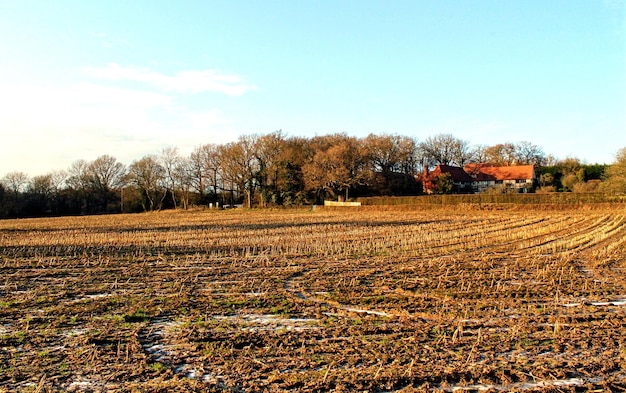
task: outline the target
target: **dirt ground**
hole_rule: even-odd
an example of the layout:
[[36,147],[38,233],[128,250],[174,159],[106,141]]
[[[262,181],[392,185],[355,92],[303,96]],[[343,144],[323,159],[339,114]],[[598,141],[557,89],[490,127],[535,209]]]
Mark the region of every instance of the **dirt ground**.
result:
[[498,211],[392,211],[319,209],[315,210],[158,212],[148,214],[0,221],[0,391],[47,392],[154,392],[365,391],[369,392],[474,391],[626,391],[626,215],[624,210]]

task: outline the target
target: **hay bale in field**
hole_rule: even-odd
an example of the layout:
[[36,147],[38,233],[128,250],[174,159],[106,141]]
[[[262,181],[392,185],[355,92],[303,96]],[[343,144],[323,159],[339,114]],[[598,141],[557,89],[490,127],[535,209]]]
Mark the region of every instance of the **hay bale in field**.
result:
[[361,206],[361,202],[353,202],[329,201],[325,200],[324,202],[324,206],[327,207],[359,207]]

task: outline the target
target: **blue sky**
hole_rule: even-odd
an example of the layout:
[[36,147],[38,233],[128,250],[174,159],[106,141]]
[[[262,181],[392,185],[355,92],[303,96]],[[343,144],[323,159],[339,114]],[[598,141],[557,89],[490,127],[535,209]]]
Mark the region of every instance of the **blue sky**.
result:
[[359,136],[377,132],[406,135],[422,140],[439,133],[450,133],[475,145],[530,141],[558,158],[573,156],[591,163],[611,163],[618,149],[626,146],[626,7],[622,1],[605,0],[573,1],[425,1],[57,1],[0,0],[0,158],[0,176],[14,170],[36,175],[67,168],[73,161],[109,154],[126,164],[168,146],[177,146],[184,155],[200,144],[233,142],[240,135],[282,130],[288,135],[310,136],[341,132]]

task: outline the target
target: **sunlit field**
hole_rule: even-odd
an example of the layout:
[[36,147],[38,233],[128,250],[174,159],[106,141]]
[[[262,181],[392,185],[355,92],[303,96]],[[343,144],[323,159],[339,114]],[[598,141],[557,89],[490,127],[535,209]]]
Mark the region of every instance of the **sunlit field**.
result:
[[53,392],[150,391],[372,391],[620,391],[626,389],[626,212],[623,208],[547,210],[540,209],[489,211],[458,207],[453,210],[315,210],[158,212],[148,214],[0,221],[0,391]]

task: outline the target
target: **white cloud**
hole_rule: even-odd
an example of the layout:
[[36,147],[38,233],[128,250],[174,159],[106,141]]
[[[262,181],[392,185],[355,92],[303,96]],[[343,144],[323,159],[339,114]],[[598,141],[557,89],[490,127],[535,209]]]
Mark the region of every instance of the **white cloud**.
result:
[[198,93],[208,91],[219,92],[233,96],[239,96],[250,90],[256,89],[256,86],[250,85],[245,83],[242,78],[236,75],[220,73],[214,70],[186,71],[181,71],[173,76],[165,75],[145,68],[133,67],[123,67],[117,64],[113,63],[103,68],[84,68],[86,74],[96,78],[118,81],[133,81],[146,83],[157,87],[166,91],[171,91],[185,93]]
[[172,101],[172,97],[162,94],[100,85],[85,83],[81,83],[72,88],[72,94],[82,102],[88,104],[94,104],[103,103],[125,108],[144,109],[155,107],[164,107],[169,106]]
[[161,94],[90,84],[78,84],[67,88],[46,86],[22,86],[8,90],[4,89],[0,114],[6,123],[20,124],[24,128],[53,128],[61,130],[65,128],[77,127],[88,128],[107,128],[112,129],[134,127],[146,128],[146,113],[149,109],[170,107],[173,98]]
[[0,130],[4,140],[0,145],[0,177],[13,170],[23,171],[32,176],[66,168],[77,159],[91,160],[102,154],[111,154],[126,165],[148,153],[157,154],[165,146],[177,146],[184,155],[196,146],[211,142],[220,143],[235,139],[237,135],[231,128],[230,120],[218,109],[192,110],[178,102],[175,95],[150,92],[90,83],[81,83],[69,86],[11,85],[0,80]]

